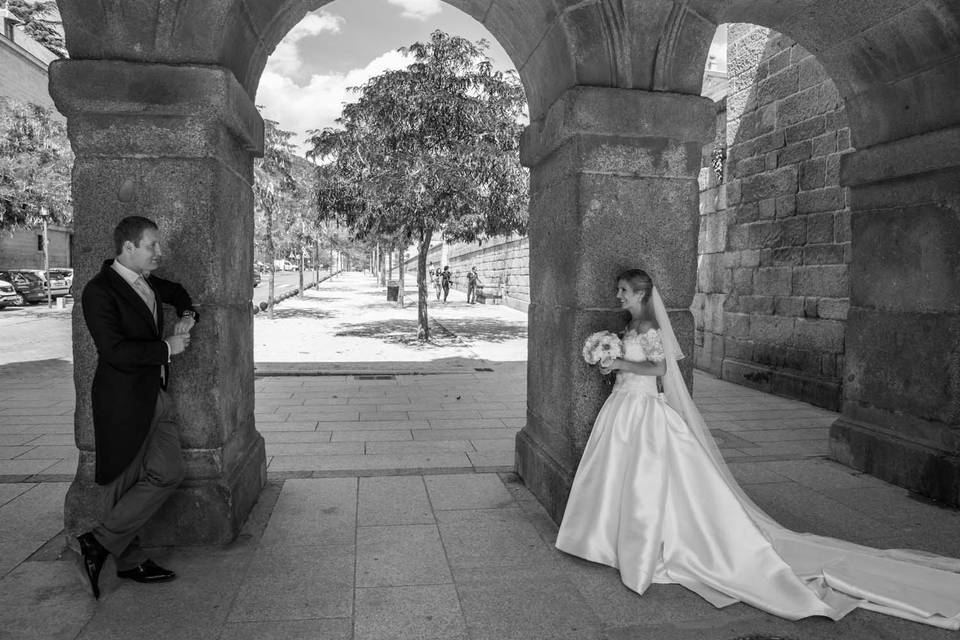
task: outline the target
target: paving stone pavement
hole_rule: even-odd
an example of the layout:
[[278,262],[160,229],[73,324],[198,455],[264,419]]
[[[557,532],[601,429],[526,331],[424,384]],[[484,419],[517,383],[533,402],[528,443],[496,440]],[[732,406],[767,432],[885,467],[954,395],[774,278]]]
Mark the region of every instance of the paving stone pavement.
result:
[[[67,312],[35,311],[32,316],[0,314],[0,336],[31,335],[29,356],[0,360],[0,639],[196,638],[201,639],[512,639],[733,639],[755,634],[797,639],[940,639],[956,634],[859,610],[838,623],[820,619],[786,622],[741,604],[718,610],[679,586],[654,585],[641,598],[621,585],[615,570],[563,555],[553,548],[556,526],[511,470],[514,434],[523,425],[525,397],[525,315],[500,307],[467,306],[455,291],[450,304],[433,311],[443,335],[426,349],[397,338],[372,347],[412,312],[382,302],[382,291],[359,275],[346,274],[302,299],[287,300],[298,330],[285,329],[284,319],[256,320],[258,347],[257,424],[267,443],[268,483],[237,541],[223,546],[155,549],[154,558],[179,572],[177,582],[148,586],[117,580],[109,562],[99,603],[86,594],[72,552],[63,549],[62,504],[77,461],[73,440],[73,393]],[[827,430],[836,414],[696,374],[694,395],[735,475],[752,498],[786,526],[881,547],[909,547],[960,557],[960,512],[943,508],[826,459]],[[296,359],[296,337],[321,334],[337,356],[323,365]]]

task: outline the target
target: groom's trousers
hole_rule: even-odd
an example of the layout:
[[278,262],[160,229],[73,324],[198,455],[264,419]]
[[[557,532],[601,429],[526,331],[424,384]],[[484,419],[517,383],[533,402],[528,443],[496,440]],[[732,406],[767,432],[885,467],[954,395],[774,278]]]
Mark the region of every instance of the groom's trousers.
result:
[[149,432],[138,454],[119,476],[102,488],[102,520],[93,530],[94,537],[114,556],[118,571],[132,569],[148,558],[139,545],[137,533],[170,496],[183,479],[184,472],[177,425],[172,420],[170,396],[160,389]]

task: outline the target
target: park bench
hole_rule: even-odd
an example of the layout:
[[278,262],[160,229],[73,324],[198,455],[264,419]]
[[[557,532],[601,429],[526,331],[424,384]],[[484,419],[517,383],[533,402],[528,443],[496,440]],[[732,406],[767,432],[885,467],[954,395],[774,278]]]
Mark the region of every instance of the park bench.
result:
[[502,294],[490,292],[485,292],[483,285],[476,285],[476,302],[484,304],[501,304],[502,300]]

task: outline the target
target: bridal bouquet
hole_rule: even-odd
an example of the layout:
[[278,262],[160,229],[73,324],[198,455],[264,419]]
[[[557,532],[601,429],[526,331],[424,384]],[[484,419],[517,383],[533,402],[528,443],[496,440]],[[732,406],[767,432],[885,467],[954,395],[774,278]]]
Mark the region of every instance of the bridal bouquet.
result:
[[607,366],[615,359],[623,356],[623,350],[620,338],[615,334],[609,331],[599,331],[589,336],[585,342],[582,353],[585,361],[590,365],[599,363],[602,366]]

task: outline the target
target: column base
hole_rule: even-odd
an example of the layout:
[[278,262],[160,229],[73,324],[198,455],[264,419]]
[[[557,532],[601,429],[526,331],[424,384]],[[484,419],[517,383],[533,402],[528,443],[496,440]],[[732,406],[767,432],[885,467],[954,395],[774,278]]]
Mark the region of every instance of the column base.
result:
[[830,456],[836,461],[952,507],[960,507],[960,457],[900,437],[872,425],[841,418],[830,427]]
[[[142,546],[193,545],[226,544],[236,537],[266,482],[266,465],[264,440],[258,433],[250,446],[232,469],[232,473],[219,478],[186,479],[144,528],[140,536]],[[64,511],[65,534],[68,544],[72,545],[74,537],[92,528],[100,511],[101,487],[94,482],[93,460],[91,456],[82,456],[78,472],[66,495]]]
[[806,375],[801,372],[781,370],[731,358],[723,358],[721,366],[720,379],[769,393],[794,398],[831,411],[840,411],[842,404],[842,385],[839,378]]
[[554,458],[535,438],[525,427],[516,436],[515,470],[527,487],[544,507],[556,524],[561,522],[574,477],[574,471],[567,469]]

